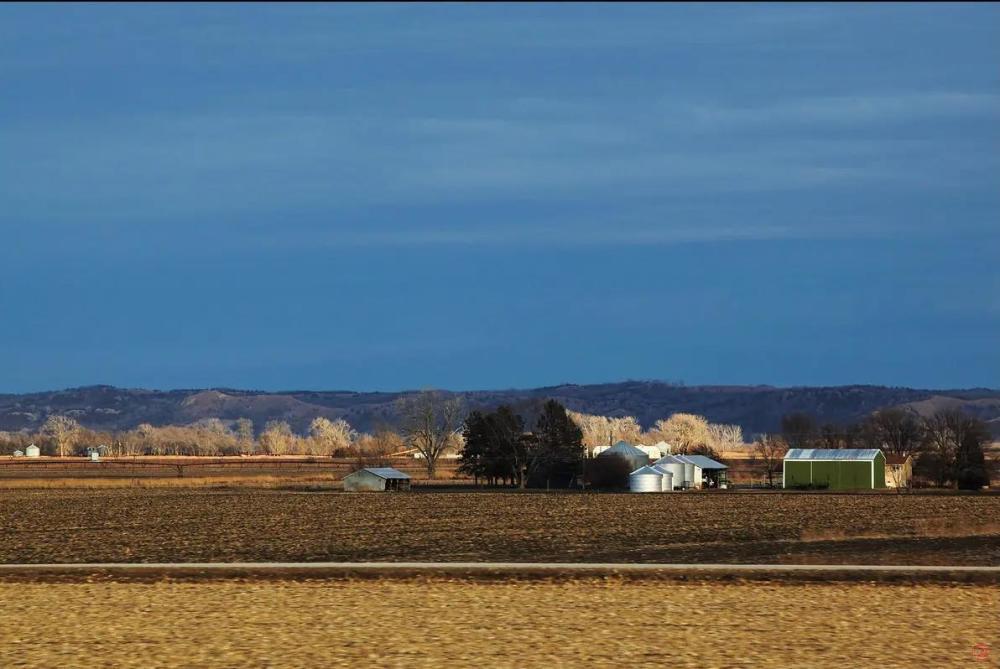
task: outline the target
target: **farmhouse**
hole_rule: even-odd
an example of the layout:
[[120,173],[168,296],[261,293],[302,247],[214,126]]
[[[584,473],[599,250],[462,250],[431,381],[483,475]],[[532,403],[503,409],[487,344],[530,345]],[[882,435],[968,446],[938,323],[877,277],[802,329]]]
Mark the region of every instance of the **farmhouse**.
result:
[[886,458],[880,449],[790,449],[785,456],[783,463],[783,487],[787,489],[813,486],[827,488],[833,490],[850,490],[884,488],[886,479]]
[[912,476],[912,457],[908,455],[907,456],[895,455],[890,454],[886,456],[885,486],[888,488],[905,488],[909,487]]
[[376,491],[399,490],[410,490],[411,479],[408,475],[393,468],[387,467],[380,468],[367,468],[354,472],[343,479],[344,491]]

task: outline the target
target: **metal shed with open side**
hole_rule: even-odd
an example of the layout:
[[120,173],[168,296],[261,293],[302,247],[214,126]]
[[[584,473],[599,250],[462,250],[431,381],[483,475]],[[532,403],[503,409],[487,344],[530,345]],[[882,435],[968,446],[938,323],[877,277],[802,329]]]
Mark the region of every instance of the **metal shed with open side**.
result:
[[379,491],[410,490],[411,477],[400,471],[390,467],[381,467],[379,468],[367,468],[356,471],[344,478],[343,483],[344,491]]

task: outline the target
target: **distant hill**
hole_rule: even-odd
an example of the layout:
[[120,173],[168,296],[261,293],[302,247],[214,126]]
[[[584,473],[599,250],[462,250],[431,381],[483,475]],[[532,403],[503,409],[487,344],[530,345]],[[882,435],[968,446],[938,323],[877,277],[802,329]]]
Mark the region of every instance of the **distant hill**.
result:
[[[777,430],[782,416],[791,412],[807,412],[822,422],[841,423],[858,420],[875,410],[898,405],[927,416],[943,408],[959,408],[988,421],[995,435],[1000,435],[1000,390],[982,389],[954,390],[928,390],[873,386],[808,387],[732,386],[689,386],[649,381],[628,381],[594,385],[567,385],[530,389],[458,392],[472,408],[489,408],[505,402],[527,407],[544,398],[554,398],[573,410],[604,415],[635,415],[645,427],[677,411],[702,414],[713,422],[741,424],[746,435]],[[371,430],[380,423],[394,423],[394,400],[409,393],[322,391],[265,392],[227,389],[207,389],[163,391],[94,386],[65,390],[16,395],[0,395],[0,430],[37,429],[51,413],[71,415],[88,428],[110,430],[130,429],[140,424],[187,424],[210,416],[232,421],[243,416],[252,419],[258,431],[270,419],[286,420],[298,431],[304,431],[314,417],[344,418],[359,430]]]

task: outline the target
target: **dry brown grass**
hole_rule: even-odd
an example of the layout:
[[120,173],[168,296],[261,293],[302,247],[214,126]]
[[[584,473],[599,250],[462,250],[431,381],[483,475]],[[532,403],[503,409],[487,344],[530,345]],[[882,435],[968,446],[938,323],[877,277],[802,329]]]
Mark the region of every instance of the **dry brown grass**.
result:
[[306,475],[300,476],[248,475],[246,476],[213,476],[174,478],[158,477],[132,478],[73,478],[13,479],[0,481],[0,489],[19,490],[63,490],[76,489],[80,490],[184,488],[226,488],[241,487],[266,489],[296,485],[309,485],[331,489],[335,489],[341,487],[329,476]]
[[1000,588],[993,586],[814,584],[808,585],[628,582],[602,578],[563,582],[479,582],[433,579],[423,580],[267,582],[19,584],[0,583],[6,624],[0,627],[0,667],[346,667],[509,668],[540,667],[836,667],[970,667],[975,644],[997,646]]

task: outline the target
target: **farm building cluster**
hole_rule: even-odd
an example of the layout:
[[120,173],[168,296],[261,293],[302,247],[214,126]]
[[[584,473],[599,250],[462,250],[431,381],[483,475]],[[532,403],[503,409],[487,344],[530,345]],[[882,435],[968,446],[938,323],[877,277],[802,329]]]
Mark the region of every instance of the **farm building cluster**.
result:
[[666,444],[647,446],[634,445],[624,441],[597,451],[597,459],[616,457],[626,461],[632,470],[629,476],[629,489],[634,492],[667,492],[703,488],[728,488],[727,466],[703,455],[690,455],[670,454],[670,447]]
[[[784,457],[782,465],[783,489],[867,490],[908,487],[912,476],[912,459],[908,456],[887,456],[879,449],[790,449]],[[630,492],[663,492],[694,489],[724,489],[728,487],[727,466],[703,455],[670,454],[668,445],[657,445],[657,449],[666,446],[667,454],[654,459],[650,453],[650,448],[619,441],[616,445],[600,449],[597,458],[617,457],[627,462],[631,470],[628,478]]]

